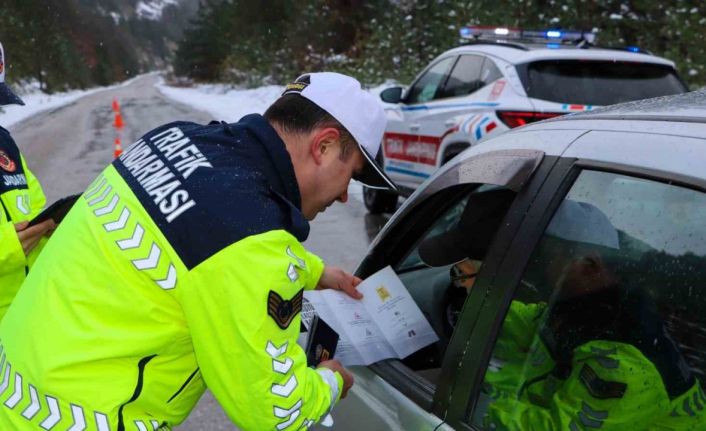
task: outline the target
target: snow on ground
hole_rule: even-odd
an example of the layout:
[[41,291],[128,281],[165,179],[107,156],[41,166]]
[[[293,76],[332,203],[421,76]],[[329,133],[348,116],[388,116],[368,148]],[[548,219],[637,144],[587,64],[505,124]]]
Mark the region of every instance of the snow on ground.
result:
[[127,85],[128,85],[140,76],[131,79],[115,85],[107,87],[98,87],[86,90],[75,90],[61,93],[47,94],[40,91],[37,84],[31,84],[25,88],[20,96],[25,103],[25,106],[17,105],[7,105],[1,107],[0,118],[0,126],[7,128],[25,119],[44,111],[61,107],[90,94]]
[[139,18],[153,20],[157,20],[161,19],[163,10],[166,6],[171,5],[177,5],[177,0],[143,0],[138,3],[135,9],[137,14]]
[[[253,113],[263,113],[283,92],[285,86],[265,86],[252,89],[238,89],[231,86],[220,84],[203,84],[190,87],[171,87],[162,81],[156,85],[158,90],[164,95],[176,101],[208,113],[213,116],[215,120],[221,120],[229,122],[236,122],[245,115]],[[362,201],[362,185],[353,181],[349,187],[349,196]],[[368,90],[377,97],[382,90],[393,85],[389,82],[382,85]]]
[[176,101],[205,112],[213,116],[215,120],[231,122],[235,122],[245,115],[253,113],[262,113],[283,93],[284,87],[271,85],[252,89],[235,89],[230,86],[219,84],[202,84],[190,88],[182,87],[173,87],[160,82],[157,87],[162,94]]

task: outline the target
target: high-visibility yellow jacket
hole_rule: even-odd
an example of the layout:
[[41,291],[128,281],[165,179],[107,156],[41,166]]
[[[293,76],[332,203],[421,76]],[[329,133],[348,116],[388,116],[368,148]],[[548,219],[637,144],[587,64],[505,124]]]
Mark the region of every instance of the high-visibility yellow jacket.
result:
[[77,202],[48,243],[0,327],[2,350],[0,373],[0,429],[95,430],[103,431],[168,429],[184,420],[208,386],[231,420],[244,430],[297,430],[315,423],[338,401],[343,382],[340,374],[307,368],[305,354],[297,344],[303,289],[315,289],[324,268],[323,262],[300,244],[308,234],[308,224],[299,211],[300,197],[291,161],[282,141],[261,115],[252,115],[235,124],[172,123],[149,132],[102,173]]
[[27,257],[23,250],[15,229],[15,224],[24,221],[29,220],[38,214],[45,205],[45,197],[38,181],[28,168],[25,161],[10,134],[6,129],[0,127],[0,320],[1,320],[25,278],[28,271],[45,243],[43,238]]
[[[571,351],[571,361],[565,375],[557,370],[556,356],[539,334],[542,318],[546,316],[546,304],[526,304],[513,300],[500,335],[484,383],[484,391],[494,399],[490,404],[485,418],[488,429],[509,431],[548,430],[591,431],[597,429],[608,431],[633,430],[659,431],[664,430],[706,430],[706,395],[698,381],[692,377],[686,364],[664,363],[658,366],[659,358],[650,358],[633,344],[613,340],[599,339],[581,342]],[[653,340],[663,358],[671,355],[672,348],[667,338],[659,337]]]

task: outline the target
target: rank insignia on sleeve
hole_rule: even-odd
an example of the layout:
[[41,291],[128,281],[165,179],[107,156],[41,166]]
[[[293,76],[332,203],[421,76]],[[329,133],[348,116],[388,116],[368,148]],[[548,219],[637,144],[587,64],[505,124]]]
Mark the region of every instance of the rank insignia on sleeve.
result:
[[607,381],[600,378],[596,373],[588,364],[584,364],[580,372],[580,379],[592,397],[599,399],[618,399],[623,397],[627,388],[626,383],[611,381]]
[[297,314],[301,312],[302,308],[303,292],[304,289],[300,289],[290,300],[284,300],[277,292],[270,290],[268,297],[268,307],[267,311],[269,315],[281,329],[287,329]]

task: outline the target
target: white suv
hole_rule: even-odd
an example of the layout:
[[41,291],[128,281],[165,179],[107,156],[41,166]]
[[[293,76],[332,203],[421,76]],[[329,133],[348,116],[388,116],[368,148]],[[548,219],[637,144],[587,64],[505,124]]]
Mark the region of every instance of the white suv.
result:
[[[431,62],[406,90],[401,87],[388,88],[380,94],[386,103],[388,124],[379,158],[387,174],[398,184],[405,194],[409,194],[442,165],[463,150],[489,137],[528,123],[572,112],[589,111],[598,106],[685,92],[687,88],[676,72],[674,62],[651,55],[634,47],[622,49],[599,48],[594,46],[595,34],[586,32],[536,31],[483,27],[464,27],[460,36],[469,40],[465,45],[445,52]],[[364,188],[364,201],[369,211],[375,213],[395,211],[398,196],[387,191]]]

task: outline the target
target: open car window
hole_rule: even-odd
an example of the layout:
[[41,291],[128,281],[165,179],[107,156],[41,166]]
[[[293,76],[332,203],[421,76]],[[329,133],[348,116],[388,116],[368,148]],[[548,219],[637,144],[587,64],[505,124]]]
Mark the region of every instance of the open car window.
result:
[[[495,233],[499,227],[505,212],[515,197],[515,192],[499,186],[482,185],[455,201],[433,221],[400,263],[393,268],[438,336],[439,341],[402,359],[402,363],[432,384],[437,383],[443,358],[468,292],[481,268],[484,255],[490,247]],[[471,270],[464,272],[467,267],[462,265],[470,265]]]
[[706,193],[668,184],[619,174],[583,170],[558,208],[531,256],[501,325],[470,422],[483,429],[542,430],[627,429],[704,429],[706,425],[706,397],[704,390],[706,371],[706,287]]

